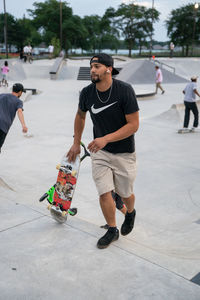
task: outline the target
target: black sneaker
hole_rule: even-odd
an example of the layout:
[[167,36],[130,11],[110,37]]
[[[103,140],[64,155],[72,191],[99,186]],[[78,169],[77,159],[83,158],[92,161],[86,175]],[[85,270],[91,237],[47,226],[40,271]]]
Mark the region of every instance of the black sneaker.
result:
[[126,213],[124,222],[123,223],[121,227],[121,234],[125,236],[125,235],[129,234],[132,230],[134,226],[134,223],[136,214],[136,210],[134,209],[132,213]]
[[109,225],[107,224],[103,225],[101,225],[100,228],[107,229],[109,229]]
[[117,228],[109,227],[109,228],[105,235],[98,240],[97,246],[99,249],[103,249],[108,247],[111,243],[117,240],[118,240],[119,236],[119,230]]

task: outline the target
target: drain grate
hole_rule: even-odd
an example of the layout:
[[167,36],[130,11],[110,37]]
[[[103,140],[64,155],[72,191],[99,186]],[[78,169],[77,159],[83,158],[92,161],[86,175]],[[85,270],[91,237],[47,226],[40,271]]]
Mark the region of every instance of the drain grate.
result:
[[190,281],[198,285],[200,285],[200,271],[198,274],[193,277]]

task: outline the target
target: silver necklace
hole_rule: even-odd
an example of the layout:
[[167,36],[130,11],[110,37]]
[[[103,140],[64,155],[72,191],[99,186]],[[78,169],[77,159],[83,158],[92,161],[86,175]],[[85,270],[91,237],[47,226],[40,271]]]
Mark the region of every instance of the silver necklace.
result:
[[112,83],[108,97],[105,101],[102,100],[99,95],[97,88],[96,89],[96,93],[98,98],[101,103],[107,103],[109,100],[111,95],[113,84],[114,83]]

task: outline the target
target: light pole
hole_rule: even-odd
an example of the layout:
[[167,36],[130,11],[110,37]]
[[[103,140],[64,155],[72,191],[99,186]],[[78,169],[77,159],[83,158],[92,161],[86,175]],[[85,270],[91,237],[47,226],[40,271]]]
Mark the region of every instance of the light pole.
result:
[[6,5],[5,0],[3,0],[4,6],[4,39],[6,51],[6,58],[8,58],[8,52],[7,37],[7,20]]
[[60,46],[62,52],[62,0],[60,0]]
[[154,16],[154,0],[152,0],[152,27],[150,39],[150,59],[152,55],[152,50],[153,36],[153,30]]
[[196,23],[198,19],[197,18],[197,13],[199,6],[199,4],[197,3],[195,3],[194,8],[194,18],[193,31],[192,46],[192,56],[193,54],[195,42],[195,35],[196,27]]

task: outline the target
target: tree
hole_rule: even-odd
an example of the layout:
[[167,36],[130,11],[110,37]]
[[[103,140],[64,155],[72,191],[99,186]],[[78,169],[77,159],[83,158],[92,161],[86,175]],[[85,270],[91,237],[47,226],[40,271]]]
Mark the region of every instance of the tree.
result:
[[114,8],[110,7],[111,8],[108,8],[102,18],[100,23],[101,41],[100,40],[101,50],[102,48],[107,49],[105,48],[114,49],[117,53],[117,51],[119,44],[119,39],[120,35],[119,31],[115,25],[116,12]]
[[[33,45],[31,46],[38,45],[41,41],[41,36],[39,32],[35,29],[33,25],[33,21],[24,17],[23,19],[17,19],[13,16],[9,14],[7,14],[7,38],[8,48],[12,47],[11,46],[11,45],[15,45],[18,49],[18,50],[22,50],[24,45],[27,43],[31,43]],[[4,14],[0,14],[0,42],[4,44]]]
[[63,43],[64,46],[67,52],[69,48],[76,48],[87,49],[88,45],[87,46],[86,40],[88,33],[88,32],[84,25],[82,19],[78,16],[74,15],[69,19],[65,20],[63,24],[63,31],[68,33],[65,36],[64,34]]
[[[7,41],[8,47],[9,49],[11,45],[15,45],[17,40],[17,36],[16,25],[17,22],[15,18],[11,14],[7,13]],[[3,43],[4,43],[4,13],[0,14],[0,42]]]
[[116,23],[118,27],[121,31],[127,43],[129,51],[129,57],[131,57],[131,52],[133,48],[135,43],[137,42],[141,45],[145,42],[147,38],[151,39],[151,35],[153,31],[153,23],[159,19],[159,12],[155,9],[148,9],[143,6],[136,5],[132,3],[127,5],[125,4],[121,4],[118,9],[116,13],[117,19],[117,23]]
[[83,19],[83,23],[88,33],[87,37],[86,37],[88,45],[89,50],[92,50],[94,54],[99,47],[100,26],[100,24],[101,18],[97,15],[92,15],[90,16],[85,16]]
[[167,35],[168,35],[170,39],[174,44],[182,47],[182,52],[184,56],[184,52],[188,57],[189,53],[189,49],[192,44],[193,47],[193,44],[199,40],[200,34],[200,11],[198,8],[196,11],[193,4],[188,4],[190,5],[183,6],[178,9],[174,10],[172,10],[166,22],[167,31]]
[[[47,0],[44,2],[36,2],[33,4],[34,8],[33,10],[29,9],[28,11],[33,20],[35,28],[38,30],[42,33],[43,40],[48,44],[49,44],[53,37],[59,39],[60,37],[60,2],[56,0]],[[72,10],[67,4],[64,0],[62,3],[62,18],[63,22],[72,18]],[[66,41],[68,32],[64,31],[62,27],[62,32],[63,40]]]
[[15,43],[18,49],[22,50],[24,46],[24,45],[29,43],[33,46],[35,46],[42,42],[42,38],[40,32],[38,32],[34,26],[33,21],[24,17],[21,19],[17,19],[16,24],[15,30],[17,35],[17,39],[16,39]]

